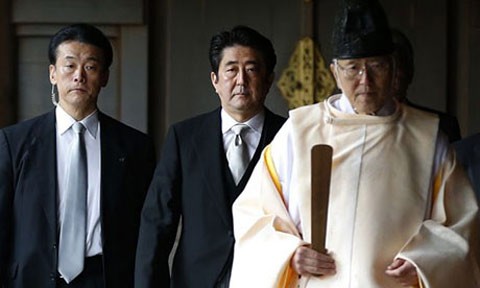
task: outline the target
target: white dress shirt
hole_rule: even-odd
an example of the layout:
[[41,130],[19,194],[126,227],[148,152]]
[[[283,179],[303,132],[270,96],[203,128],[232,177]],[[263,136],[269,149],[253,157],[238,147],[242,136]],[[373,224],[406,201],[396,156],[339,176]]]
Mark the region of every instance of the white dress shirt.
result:
[[245,143],[247,143],[249,158],[251,160],[259,144],[262,133],[265,116],[264,110],[247,121],[242,123],[240,123],[233,119],[227,112],[222,109],[221,112],[222,134],[223,136],[224,150],[226,154],[228,148],[235,137],[234,133],[231,129],[234,125],[239,124],[245,124],[251,128],[242,133],[242,138]]
[[[87,234],[86,241],[86,257],[94,256],[102,253],[101,234],[100,209],[101,157],[100,140],[100,124],[98,120],[98,110],[91,114],[80,121],[86,129],[84,136],[87,155],[88,177],[87,208],[87,225],[86,230]],[[76,121],[58,105],[56,108],[56,128],[57,160],[58,210],[58,216],[59,228],[64,220],[65,210],[64,196],[66,192],[64,185],[66,179],[67,161],[74,135],[71,127]]]

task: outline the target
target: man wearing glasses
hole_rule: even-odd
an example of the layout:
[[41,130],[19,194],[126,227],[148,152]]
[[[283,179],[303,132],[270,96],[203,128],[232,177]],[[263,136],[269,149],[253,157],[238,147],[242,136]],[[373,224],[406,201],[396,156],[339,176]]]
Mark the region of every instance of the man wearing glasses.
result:
[[390,55],[385,55],[360,58],[351,58],[354,56],[346,52],[344,55],[339,55],[333,61],[331,65],[331,70],[336,79],[337,85],[343,92],[338,101],[340,110],[345,112],[375,116],[384,116],[388,114],[395,105],[390,93],[391,87],[393,61]]
[[[438,130],[438,119],[435,115],[409,107],[396,101],[392,95],[395,64],[392,57],[393,47],[390,30],[383,8],[374,0],[346,0],[336,19],[333,35],[334,60],[331,65],[331,70],[342,93],[332,96],[323,102],[290,111],[290,117],[264,152],[244,191],[234,203],[233,210],[236,242],[230,287],[365,287],[480,287],[476,240],[478,208],[472,188],[462,170],[458,168],[454,154],[445,135]],[[310,149],[317,144],[327,144],[333,147],[333,156],[325,254],[310,248],[311,238],[311,176]]]

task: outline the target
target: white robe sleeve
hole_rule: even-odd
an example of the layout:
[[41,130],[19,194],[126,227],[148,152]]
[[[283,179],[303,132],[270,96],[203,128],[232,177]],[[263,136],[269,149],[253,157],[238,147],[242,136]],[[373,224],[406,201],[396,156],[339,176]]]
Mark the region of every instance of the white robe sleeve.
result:
[[478,226],[478,208],[472,188],[460,166],[456,164],[454,150],[450,148],[447,155],[440,167],[433,183],[433,197],[431,215],[424,221],[419,230],[402,249],[398,256],[411,262],[415,265],[425,288],[449,288],[453,283],[455,287],[480,287],[480,272],[478,268]]
[[299,233],[286,208],[277,173],[274,169],[273,162],[268,160],[270,147],[267,147],[253,172],[245,189],[235,202],[233,206],[234,230],[236,240],[230,288],[259,287],[287,287],[295,284],[297,277],[290,267],[290,259],[297,247],[305,244],[300,237]]

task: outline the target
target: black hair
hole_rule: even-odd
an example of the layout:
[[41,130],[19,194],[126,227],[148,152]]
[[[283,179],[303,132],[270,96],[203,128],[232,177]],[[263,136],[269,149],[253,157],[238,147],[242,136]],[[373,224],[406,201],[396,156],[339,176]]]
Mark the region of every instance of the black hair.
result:
[[212,71],[216,74],[218,73],[219,65],[223,55],[223,49],[237,45],[253,48],[262,54],[268,74],[272,74],[277,61],[275,52],[271,41],[257,31],[249,27],[240,25],[235,27],[229,31],[223,31],[215,35],[211,39],[209,53],[209,57]]
[[105,68],[108,69],[112,63],[113,55],[113,50],[110,42],[108,39],[99,29],[92,25],[83,23],[73,24],[74,25],[67,26],[58,31],[51,39],[49,44],[48,53],[50,64],[55,65],[57,58],[57,50],[58,46],[67,41],[77,41],[83,43],[89,44],[95,46],[99,48],[103,51]]

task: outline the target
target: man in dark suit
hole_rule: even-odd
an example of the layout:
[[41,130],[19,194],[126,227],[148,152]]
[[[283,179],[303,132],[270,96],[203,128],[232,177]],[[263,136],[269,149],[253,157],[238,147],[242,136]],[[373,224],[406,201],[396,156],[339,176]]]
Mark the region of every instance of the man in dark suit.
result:
[[478,201],[480,201],[480,133],[477,133],[454,143],[458,161],[463,165],[468,174],[474,188]]
[[[100,30],[88,24],[75,24],[62,29],[52,37],[49,48],[49,68],[53,102],[57,105],[53,111],[7,128],[0,130],[0,286],[20,288],[75,287],[126,288],[133,287],[135,254],[142,206],[155,166],[154,149],[151,140],[144,134],[119,122],[100,112],[97,107],[97,99],[100,91],[108,82],[109,68],[112,61],[112,48],[110,42]],[[81,155],[76,162],[73,155]],[[73,149],[78,144],[79,154]],[[55,87],[58,92],[58,103],[56,97]],[[74,244],[65,239],[74,240]]]
[[394,84],[395,96],[399,101],[404,102],[408,105],[418,109],[426,111],[438,115],[439,119],[439,128],[448,137],[450,144],[461,139],[460,129],[457,118],[449,114],[413,103],[407,98],[407,90],[413,79],[414,73],[414,53],[412,45],[406,35],[398,29],[392,29],[392,38],[395,48],[394,55],[396,63],[396,76]]
[[[211,112],[175,124],[169,129],[161,159],[158,164],[143,208],[136,263],[135,288],[168,287],[228,287],[232,262],[234,241],[231,207],[233,202],[242,191],[263,149],[273,138],[285,119],[274,114],[264,107],[264,101],[273,81],[276,56],[271,41],[252,29],[244,26],[238,26],[229,31],[224,31],[212,37],[210,45],[211,81],[220,99],[221,107]],[[237,144],[246,144],[249,163],[246,169],[239,169],[233,153]],[[180,218],[182,218],[181,235],[173,263],[171,277],[169,273],[168,258],[173,246]],[[244,127],[237,137],[236,127]]]

